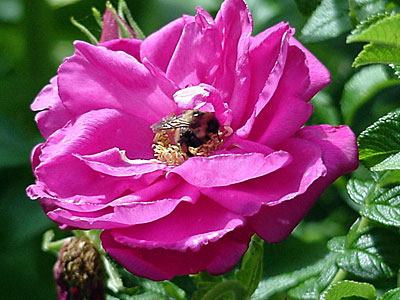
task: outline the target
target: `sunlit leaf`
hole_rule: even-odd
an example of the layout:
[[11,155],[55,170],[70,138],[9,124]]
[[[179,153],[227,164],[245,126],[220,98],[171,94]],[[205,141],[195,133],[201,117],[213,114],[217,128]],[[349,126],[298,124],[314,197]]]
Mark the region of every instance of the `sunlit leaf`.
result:
[[364,46],[363,50],[360,52],[354,61],[352,66],[357,67],[368,64],[378,63],[385,64],[400,64],[400,47],[393,46],[374,43],[372,43]]
[[400,287],[389,291],[382,296],[379,300],[396,300],[400,299]]
[[395,170],[399,170],[400,168],[400,153],[396,153],[396,154],[390,156],[384,160],[373,167],[371,169],[372,171],[376,171]]
[[81,1],[83,0],[47,0],[47,1],[51,7],[55,8],[59,8],[76,3]]
[[357,282],[353,281],[346,280],[337,283],[331,286],[321,295],[320,300],[341,300],[342,298],[353,297],[358,297],[363,299],[374,300],[376,299],[376,291],[374,286],[368,283]]
[[360,134],[358,138],[359,150],[359,158],[364,161],[367,166],[372,166],[380,162],[391,155],[400,152],[400,112],[397,110],[386,115],[370,126]]
[[354,32],[348,37],[347,42],[372,42],[389,45],[396,46],[400,46],[400,37],[397,35],[400,30],[400,13],[395,15],[390,15],[378,20],[375,23],[371,24],[367,27],[363,26],[364,30]]
[[357,276],[372,280],[387,278],[391,278],[395,276],[400,265],[400,258],[397,253],[400,253],[400,244],[399,242],[400,236],[397,232],[393,232],[384,228],[372,227],[367,227],[362,230],[355,232],[355,237],[350,241],[349,246],[345,237],[336,237],[329,241],[328,246],[331,251],[338,253],[336,262],[340,268]]

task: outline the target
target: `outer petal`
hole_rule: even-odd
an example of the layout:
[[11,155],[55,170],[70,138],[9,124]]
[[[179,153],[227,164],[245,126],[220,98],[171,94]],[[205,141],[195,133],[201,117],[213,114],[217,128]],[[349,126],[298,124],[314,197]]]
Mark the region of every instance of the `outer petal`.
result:
[[321,151],[317,145],[306,140],[295,138],[291,138],[279,147],[291,155],[292,161],[284,167],[260,178],[249,180],[241,183],[223,187],[201,189],[201,192],[228,209],[236,213],[247,216],[253,215],[259,210],[262,205],[274,205],[292,199],[298,195],[304,193],[310,186],[314,182],[319,178],[326,175],[326,168],[323,163],[321,156]]
[[307,91],[303,93],[303,99],[307,101],[313,97],[317,92],[330,83],[330,73],[322,63],[310,52],[299,42],[293,37],[290,42],[291,44],[296,46],[304,53],[306,57],[306,61],[309,71],[310,84],[309,85]]
[[133,57],[124,52],[112,51],[100,46],[95,46],[82,42],[75,42],[76,53],[60,66],[58,79],[59,93],[64,105],[73,113],[80,114],[93,110],[105,108],[115,108],[140,117],[151,123],[157,122],[168,113],[175,111],[176,106],[172,99],[172,95],[165,95],[156,77]]
[[30,108],[35,111],[43,110],[36,115],[35,119],[38,125],[40,131],[44,138],[48,138],[53,132],[63,127],[72,117],[72,116],[62,103],[59,97],[58,92],[57,81],[57,77],[53,77],[48,85],[45,86],[35,99]]
[[306,91],[309,85],[308,70],[305,64],[305,55],[296,47],[290,46],[288,50],[288,56],[284,71],[277,88],[272,98],[263,109],[256,119],[249,137],[249,139],[263,143],[271,147],[273,147],[290,137],[304,125],[312,113],[312,105],[305,102],[302,98],[302,93]]
[[155,65],[163,71],[166,72],[169,62],[174,52],[181,35],[184,27],[186,23],[189,23],[194,21],[193,17],[185,17],[173,21],[156,32],[147,37],[144,41],[141,48],[141,54],[142,62],[145,57],[153,64]]
[[324,163],[327,168],[327,175],[318,179],[309,187],[305,193],[300,195],[289,201],[282,202],[272,206],[265,206],[254,216],[249,219],[249,223],[253,227],[257,234],[269,242],[279,242],[286,238],[305,215],[326,187],[332,183],[337,178],[345,173],[355,170],[358,165],[358,156],[355,136],[347,126],[335,126],[321,125],[307,127],[299,131],[297,136],[310,141],[318,145],[322,151],[322,156]]
[[249,232],[237,228],[244,224],[244,218],[231,213],[209,200],[202,198],[195,205],[183,203],[177,207],[173,213],[156,222],[110,231],[104,231],[101,237],[104,247],[109,254],[119,261],[134,274],[157,280],[169,279],[176,275],[181,275],[191,273],[196,273],[202,270],[206,270],[213,274],[219,274],[227,271],[235,265],[246,249],[250,236]]
[[[178,174],[188,182],[199,187],[209,187],[226,186],[266,175],[275,171],[287,165],[291,160],[291,156],[286,152],[282,151],[279,151],[266,155],[259,153],[235,154],[223,154],[207,157],[195,157],[191,158],[181,165],[171,170],[170,172]],[[201,172],[193,172],[193,170],[201,170]]]
[[[151,146],[153,134],[148,124],[141,119],[108,109],[93,111],[83,115],[74,122],[51,135],[43,147],[39,158],[41,162],[35,169],[38,184],[27,189],[31,198],[44,197],[53,197],[65,201],[65,205],[77,203],[83,210],[101,209],[101,205],[118,196],[128,188],[134,188],[136,181],[120,180],[100,173],[90,168],[73,154],[89,155],[101,152],[114,147],[126,150],[129,158],[149,158],[153,156]],[[135,134],[140,131],[140,135]]]

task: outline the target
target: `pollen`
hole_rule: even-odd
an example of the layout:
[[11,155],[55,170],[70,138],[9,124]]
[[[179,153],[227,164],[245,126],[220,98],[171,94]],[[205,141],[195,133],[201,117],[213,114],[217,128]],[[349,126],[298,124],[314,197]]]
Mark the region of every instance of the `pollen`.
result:
[[[175,142],[175,141],[172,137],[176,135],[175,130],[165,130],[163,131],[157,132],[153,140],[153,144],[152,146],[154,153],[155,160],[158,162],[162,162],[172,166],[180,165],[190,158],[183,150],[181,146]],[[222,144],[221,133],[216,134],[210,134],[209,137],[211,138],[198,147],[188,147],[189,152],[195,157],[200,156],[204,157],[209,156],[220,148]]]

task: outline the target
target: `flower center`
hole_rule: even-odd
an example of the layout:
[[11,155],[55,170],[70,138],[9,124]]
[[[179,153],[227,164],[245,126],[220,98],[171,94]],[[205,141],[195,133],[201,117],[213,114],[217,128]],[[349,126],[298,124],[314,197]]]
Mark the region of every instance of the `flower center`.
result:
[[220,130],[220,125],[213,112],[204,112],[196,110],[186,110],[180,115],[176,116],[172,115],[163,119],[159,122],[150,126],[155,133],[152,146],[156,160],[171,165],[179,165],[191,157],[202,156],[208,156],[220,149],[223,142],[224,135]]

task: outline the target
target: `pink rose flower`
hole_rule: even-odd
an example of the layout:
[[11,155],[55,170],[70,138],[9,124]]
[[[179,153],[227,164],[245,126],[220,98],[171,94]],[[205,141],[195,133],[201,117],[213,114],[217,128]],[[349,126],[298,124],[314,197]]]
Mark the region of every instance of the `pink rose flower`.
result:
[[[251,14],[242,0],[226,0],[214,20],[203,8],[197,8],[196,16],[184,16],[172,22],[142,41],[134,39],[115,39],[96,46],[81,41],[75,42],[75,54],[64,61],[57,74],[36,98],[31,107],[37,112],[36,121],[45,141],[33,149],[32,162],[36,183],[28,187],[27,192],[32,199],[38,199],[49,217],[63,228],[104,229],[101,238],[107,252],[134,274],[156,280],[169,279],[176,275],[195,273],[205,270],[212,274],[221,274],[233,268],[246,250],[251,235],[256,233],[268,242],[279,242],[286,238],[304,216],[325,188],[341,175],[357,168],[358,163],[355,137],[348,127],[323,125],[303,127],[312,113],[311,97],[329,83],[329,74],[325,67],[293,37],[294,31],[287,23],[280,23],[253,37]],[[172,115],[178,116],[188,110],[207,112],[206,116],[218,121],[219,133],[203,132],[199,147],[189,147],[179,139],[187,129],[153,130],[155,125]],[[191,137],[199,137],[189,130]]]

